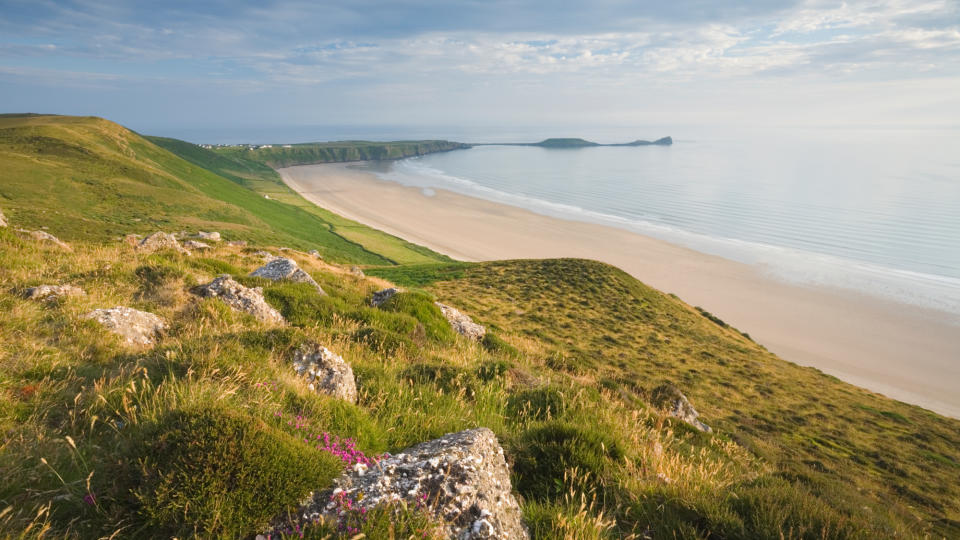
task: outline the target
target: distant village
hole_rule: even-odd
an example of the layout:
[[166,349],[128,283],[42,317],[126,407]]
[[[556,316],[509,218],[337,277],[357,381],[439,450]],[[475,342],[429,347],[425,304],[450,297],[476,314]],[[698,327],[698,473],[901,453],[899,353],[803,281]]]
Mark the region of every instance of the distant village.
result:
[[[197,146],[207,149],[222,148],[244,148],[248,150],[267,149],[275,147],[270,144],[261,145],[247,144],[197,144]],[[283,148],[293,148],[289,143],[281,146]]]

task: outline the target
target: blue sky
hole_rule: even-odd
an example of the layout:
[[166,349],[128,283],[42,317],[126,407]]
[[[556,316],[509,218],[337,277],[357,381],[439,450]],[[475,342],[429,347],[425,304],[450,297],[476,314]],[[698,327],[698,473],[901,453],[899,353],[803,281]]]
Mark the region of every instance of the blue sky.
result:
[[960,126],[960,3],[956,0],[877,0],[844,2],[760,0],[746,2],[605,0],[536,2],[523,0],[309,1],[99,1],[0,0],[0,103],[4,112],[33,111],[101,115],[142,131],[164,131],[172,127],[349,124],[514,126],[518,125],[865,125]]

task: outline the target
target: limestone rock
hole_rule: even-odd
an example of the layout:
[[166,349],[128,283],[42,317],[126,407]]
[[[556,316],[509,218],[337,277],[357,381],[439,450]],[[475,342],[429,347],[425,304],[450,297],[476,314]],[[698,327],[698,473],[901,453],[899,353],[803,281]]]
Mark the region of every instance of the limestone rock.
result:
[[684,394],[674,386],[669,384],[664,384],[653,390],[652,397],[652,404],[656,407],[667,411],[670,415],[687,423],[699,430],[705,432],[712,432],[712,429],[698,418],[698,413]]
[[264,250],[259,250],[261,251],[254,252],[253,255],[259,257],[260,257],[266,261],[269,261],[275,258],[276,258],[276,256],[269,252]]
[[350,273],[353,275],[361,278],[365,277],[365,275],[363,271],[357,266],[355,265],[350,267]]
[[9,225],[8,224],[2,210],[0,210],[0,227],[6,227]]
[[248,313],[263,322],[275,324],[285,324],[286,322],[282,315],[265,301],[260,288],[248,288],[237,282],[228,275],[218,277],[208,284],[200,286],[196,290],[201,297],[217,297],[234,309]]
[[229,241],[228,240],[227,245],[237,247],[245,247],[249,244],[245,241],[241,240],[232,240],[234,241]]
[[467,315],[454,308],[435,301],[445,317],[456,332],[470,339],[481,341],[485,335],[486,331],[485,327],[476,323]]
[[149,253],[162,250],[172,250],[189,255],[189,252],[180,245],[174,235],[162,232],[155,232],[142,240],[135,248],[139,251]]
[[341,357],[328,349],[316,343],[308,343],[295,352],[293,366],[298,375],[306,380],[310,389],[352,403],[356,403],[357,397],[357,390],[352,369]]
[[308,283],[314,286],[318,292],[323,295],[326,294],[320,286],[310,275],[298,267],[297,263],[292,259],[280,257],[275,257],[268,262],[263,266],[250,274],[252,276],[261,277],[275,281],[280,280],[286,280],[301,283]]
[[61,297],[72,296],[80,296],[86,294],[81,288],[67,284],[68,285],[43,285],[26,289],[24,293],[24,297],[31,300],[54,300]]
[[375,292],[373,294],[370,302],[372,307],[378,307],[385,303],[397,293],[402,292],[396,288],[388,288],[383,290]]
[[414,446],[394,456],[389,456],[369,468],[355,467],[336,480],[333,489],[316,494],[296,513],[302,524],[323,519],[337,520],[337,506],[333,498],[348,498],[354,508],[370,510],[380,503],[404,500],[411,506],[421,505],[442,524],[442,531],[447,538],[459,540],[502,539],[529,539],[529,534],[523,522],[519,506],[512,493],[509,468],[495,434],[485,427],[452,434]]
[[95,320],[107,329],[123,338],[125,344],[133,346],[150,346],[154,344],[157,336],[167,328],[166,322],[156,315],[127,307],[117,307],[106,309],[98,309],[86,314],[83,318]]
[[196,237],[200,239],[215,242],[221,242],[221,236],[219,232],[210,232],[198,231]]
[[17,229],[18,232],[27,234],[28,235],[35,240],[42,243],[51,243],[67,251],[73,251],[68,245],[51,234],[41,230],[30,231],[25,229]]
[[309,251],[308,254],[318,259],[322,259],[322,257],[319,251],[315,249]]
[[189,250],[208,250],[213,248],[210,245],[203,242],[192,240],[187,240],[183,243],[183,247]]

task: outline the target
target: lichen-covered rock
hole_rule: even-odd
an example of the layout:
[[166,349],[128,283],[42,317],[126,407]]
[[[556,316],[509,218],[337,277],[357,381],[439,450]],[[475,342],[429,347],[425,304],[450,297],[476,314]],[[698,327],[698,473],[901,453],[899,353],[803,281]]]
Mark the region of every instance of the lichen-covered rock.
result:
[[481,341],[485,335],[486,331],[484,326],[476,323],[467,315],[454,308],[435,301],[435,305],[439,308],[454,330],[458,333],[470,339]]
[[145,237],[135,248],[139,251],[149,253],[162,250],[170,250],[189,255],[189,251],[182,247],[174,235],[158,231]]
[[260,288],[248,288],[237,282],[228,275],[221,275],[208,284],[200,286],[196,290],[200,296],[218,298],[234,309],[248,313],[263,322],[273,324],[286,324],[285,320],[280,313],[266,302]]
[[297,263],[291,259],[280,257],[275,257],[249,275],[253,276],[260,277],[272,280],[284,280],[302,283],[308,283],[315,287],[319,294],[326,294],[317,282],[308,274],[298,267]]
[[400,292],[400,290],[396,288],[388,288],[373,293],[372,297],[370,302],[372,307],[378,307],[386,302],[396,294]]
[[349,471],[335,481],[334,488],[317,494],[296,512],[301,524],[322,519],[336,519],[337,506],[331,499],[348,497],[353,508],[370,510],[379,504],[402,500],[413,506],[422,506],[442,524],[442,530],[448,538],[459,540],[498,539],[529,539],[529,534],[523,522],[519,506],[512,493],[509,469],[500,446],[493,432],[485,427],[452,434],[414,446],[394,456],[387,457],[368,469],[359,466]]
[[359,266],[353,265],[355,266],[351,266],[350,271],[351,274],[357,277],[363,278],[365,275],[361,268],[357,267]]
[[17,232],[23,233],[28,235],[35,240],[41,243],[48,243],[53,244],[67,251],[72,251],[69,245],[59,239],[51,234],[41,230],[32,231],[24,229],[17,229]]
[[154,314],[126,307],[116,307],[107,309],[97,309],[85,315],[84,319],[93,319],[110,331],[120,336],[126,345],[135,346],[150,346],[154,344],[158,335],[168,327],[161,318]]
[[203,242],[198,241],[194,240],[187,240],[183,243],[183,247],[189,250],[200,250],[198,251],[213,249],[210,245]]
[[322,259],[322,257],[319,251],[315,249],[309,251],[308,254],[318,259]]
[[264,250],[260,250],[253,253],[253,255],[261,258],[265,260],[265,261],[269,261],[277,257],[269,252]]
[[308,386],[311,390],[344,400],[350,403],[356,403],[357,397],[357,390],[352,369],[342,358],[325,347],[315,343],[307,343],[295,352],[293,366],[296,373],[307,381]]
[[669,384],[665,384],[656,388],[652,393],[652,404],[656,407],[665,410],[668,414],[689,424],[699,430],[705,432],[712,432],[712,429],[698,418],[698,413],[684,394],[674,386]]
[[62,297],[73,296],[80,296],[86,294],[81,288],[69,284],[65,285],[43,285],[29,288],[24,291],[24,297],[31,300],[54,300]]
[[2,210],[0,210],[0,227],[6,227],[9,225],[8,224]]
[[219,232],[210,232],[198,231],[196,237],[200,239],[215,242],[221,242],[221,236]]
[[248,244],[248,242],[241,240],[232,240],[234,241],[229,241],[226,243],[228,246],[241,247],[246,247]]

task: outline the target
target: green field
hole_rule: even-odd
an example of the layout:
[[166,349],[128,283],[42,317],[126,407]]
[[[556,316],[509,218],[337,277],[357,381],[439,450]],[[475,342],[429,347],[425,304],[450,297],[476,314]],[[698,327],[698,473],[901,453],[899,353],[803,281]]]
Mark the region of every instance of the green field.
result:
[[[451,432],[483,425],[493,430],[502,443],[525,518],[535,539],[960,538],[960,422],[864,390],[817,371],[783,361],[717,318],[603,263],[572,259],[461,263],[436,257],[428,264],[393,264],[397,259],[340,235],[339,221],[295,198],[263,167],[173,140],[144,139],[104,120],[66,117],[0,117],[0,159],[4,167],[0,205],[12,227],[0,228],[0,495],[0,538],[244,538],[263,529],[272,516],[294,507],[307,492],[328,486],[339,465],[300,440],[275,414],[300,415],[318,430],[354,439],[367,455],[392,452]],[[318,341],[353,365],[360,397],[355,406],[311,392],[290,368],[291,353],[306,340]],[[82,315],[93,309],[120,305],[151,311],[169,322],[169,329],[152,349],[131,350]],[[158,229],[214,229],[252,243],[248,248],[221,244],[205,254],[139,253],[115,236]],[[191,290],[224,272],[262,291],[291,324],[271,328]],[[246,277],[263,262],[255,251],[283,246],[321,249],[326,259],[287,251],[330,295],[321,297],[311,286]],[[369,538],[430,538],[429,514],[391,507],[367,519],[361,530]],[[714,431],[703,434],[651,405],[664,382],[684,391]],[[455,306],[489,328],[481,344],[453,335],[432,300]],[[47,303],[22,298],[25,287],[69,282],[88,294]],[[71,244],[72,252],[37,242],[13,229],[45,227]],[[380,308],[370,308],[369,297],[385,280],[408,289]],[[310,232],[296,231],[295,220],[326,225]],[[322,528],[306,538],[349,538]],[[366,265],[364,278],[348,271],[357,261]],[[262,198],[273,183],[277,199]]]

